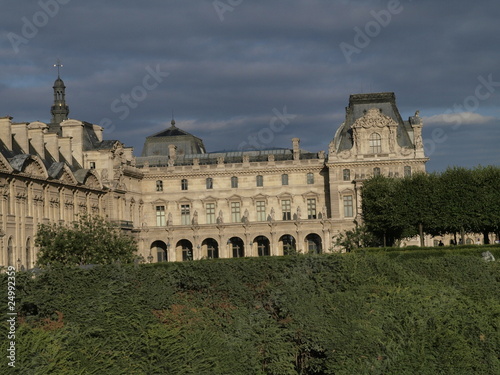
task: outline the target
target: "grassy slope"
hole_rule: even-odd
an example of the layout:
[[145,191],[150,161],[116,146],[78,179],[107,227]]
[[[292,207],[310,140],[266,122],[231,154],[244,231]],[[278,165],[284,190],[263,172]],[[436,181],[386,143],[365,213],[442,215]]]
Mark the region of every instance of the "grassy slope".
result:
[[[351,374],[500,374],[500,262],[484,262],[480,256],[483,246],[474,249],[390,251],[367,251],[363,253],[309,256],[226,259],[181,263],[101,267],[89,270],[60,270],[43,273],[35,278],[19,273],[17,279],[17,301],[22,318],[17,333],[17,373],[24,374]],[[500,248],[489,247],[496,258],[500,260]]]

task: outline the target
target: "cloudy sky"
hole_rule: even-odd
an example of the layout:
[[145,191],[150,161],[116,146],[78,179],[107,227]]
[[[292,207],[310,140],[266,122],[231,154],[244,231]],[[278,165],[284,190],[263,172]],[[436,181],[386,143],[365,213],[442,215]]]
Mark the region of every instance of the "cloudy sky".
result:
[[0,29],[0,116],[11,115],[17,122],[49,121],[53,82],[57,76],[56,59],[62,61],[61,76],[65,82],[70,117],[104,125],[108,139],[119,139],[140,155],[145,137],[168,127],[173,113],[178,126],[202,138],[208,151],[230,150],[249,148],[291,147],[291,137],[301,137],[301,147],[310,151],[325,150],[344,117],[349,94],[394,91],[401,114],[406,119],[418,110],[424,121],[424,135],[429,171],[440,171],[451,165],[470,167],[478,165],[500,165],[500,7],[498,0],[465,1],[397,0],[372,1],[324,0],[198,0],[148,0],[144,1],[48,0],[32,1],[0,0],[3,17]]

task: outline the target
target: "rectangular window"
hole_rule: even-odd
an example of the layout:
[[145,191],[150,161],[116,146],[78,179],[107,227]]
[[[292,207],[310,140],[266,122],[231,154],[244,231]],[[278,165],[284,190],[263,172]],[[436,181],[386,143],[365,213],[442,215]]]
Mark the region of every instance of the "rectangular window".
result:
[[314,184],[314,174],[312,173],[308,173],[307,176],[307,184]]
[[90,162],[90,169],[95,169],[96,167],[96,163],[94,162]]
[[350,179],[350,170],[348,169],[344,169],[343,172],[343,180],[345,181],[349,181]]
[[353,197],[352,195],[348,195],[343,197],[344,211],[344,217],[353,217]]
[[316,219],[316,199],[307,199],[307,203],[308,219]]
[[282,211],[282,220],[291,220],[291,201],[289,200],[283,200],[281,201]]
[[166,224],[165,210],[165,206],[156,206],[156,226],[165,226]]
[[187,225],[191,224],[190,219],[190,205],[188,204],[184,204],[182,205],[181,206],[181,224],[183,225]]
[[405,166],[404,169],[404,177],[411,177],[412,173],[411,166]]
[[288,174],[282,174],[281,179],[282,177],[282,185],[288,185]]
[[241,220],[241,214],[240,210],[241,210],[240,206],[240,202],[231,202],[231,212],[232,222],[240,222]]
[[263,177],[262,175],[258,175],[257,177],[256,175],[256,186],[258,187],[262,187],[263,185]]
[[207,178],[206,181],[206,189],[213,189],[213,179],[211,178]]
[[163,191],[163,181],[159,180],[157,181],[156,182],[156,191],[159,192]]
[[238,188],[238,178],[234,176],[232,177],[231,178],[231,188]]
[[215,203],[207,203],[206,206],[206,222],[207,224],[211,224],[215,223]]
[[182,179],[181,182],[181,190],[188,190],[188,180],[186,179]]
[[256,202],[257,216],[257,220],[260,221],[266,221],[266,212],[265,201],[258,201]]

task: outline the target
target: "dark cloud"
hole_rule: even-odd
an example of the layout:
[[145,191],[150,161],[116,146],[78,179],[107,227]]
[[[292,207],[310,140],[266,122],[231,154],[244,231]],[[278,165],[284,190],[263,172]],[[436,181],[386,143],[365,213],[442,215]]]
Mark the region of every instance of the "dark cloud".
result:
[[[402,116],[406,119],[418,109],[429,122],[424,129],[424,137],[432,141],[433,129],[442,128],[449,132],[446,142],[437,143],[430,156],[429,170],[440,170],[452,165],[499,164],[498,146],[500,90],[498,83],[487,98],[483,96],[473,108],[457,108],[471,103],[482,76],[500,82],[498,41],[500,10],[497,1],[489,0],[474,3],[462,0],[452,2],[421,1],[319,1],[280,0],[274,1],[159,1],[140,2],[128,0],[118,2],[43,0],[39,2],[19,2],[2,0],[5,13],[0,31],[0,115],[12,115],[15,121],[49,120],[53,81],[57,75],[53,65],[57,57],[63,60],[62,76],[66,84],[71,117],[97,123],[105,119],[113,121],[106,136],[119,139],[134,147],[139,156],[145,137],[169,125],[172,109],[179,126],[203,138],[209,150],[234,149],[251,138],[267,134],[260,143],[264,147],[289,147],[293,136],[301,137],[301,146],[312,151],[325,150],[343,118],[349,94],[376,91],[395,91]],[[116,102],[142,84],[144,77],[156,67],[169,74],[127,113],[116,111]],[[470,117],[455,132],[436,115],[471,112],[477,117]],[[286,106],[289,114],[296,115],[282,129],[269,136],[270,121]],[[343,42],[357,49],[347,58],[341,46]],[[359,31],[370,34],[363,45],[359,45]],[[228,4],[225,12],[217,11],[215,4]],[[42,25],[30,30],[26,23]]]

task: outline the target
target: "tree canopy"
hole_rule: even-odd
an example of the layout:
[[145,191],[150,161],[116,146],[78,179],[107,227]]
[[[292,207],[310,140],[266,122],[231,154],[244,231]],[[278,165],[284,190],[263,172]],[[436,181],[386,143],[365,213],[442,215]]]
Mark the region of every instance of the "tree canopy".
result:
[[362,203],[363,219],[367,228],[380,239],[384,239],[390,245],[400,239],[420,234],[422,240],[425,234],[435,235],[460,233],[464,239],[464,233],[484,233],[485,243],[489,243],[488,233],[500,233],[500,167],[489,166],[472,169],[458,168],[450,168],[440,174],[428,174],[418,173],[402,179],[377,176],[364,182],[362,192]]
[[84,215],[70,226],[51,224],[40,224],[37,233],[35,240],[36,245],[40,247],[36,264],[43,267],[49,265],[68,265],[101,264],[110,264],[117,261],[124,263],[133,262],[137,248],[134,239],[130,236],[124,234],[117,228],[102,218],[96,216]]

